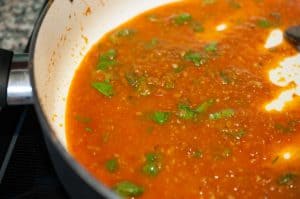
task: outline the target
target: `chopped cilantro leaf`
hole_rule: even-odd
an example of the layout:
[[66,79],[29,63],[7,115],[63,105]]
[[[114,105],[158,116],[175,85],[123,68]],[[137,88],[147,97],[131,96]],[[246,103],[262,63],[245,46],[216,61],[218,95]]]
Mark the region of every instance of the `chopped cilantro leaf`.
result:
[[142,195],[144,191],[144,188],[140,186],[129,181],[124,181],[117,183],[113,188],[114,191],[121,196],[126,197],[136,197]]
[[217,50],[218,43],[216,42],[212,42],[208,44],[204,47],[204,48],[206,52],[216,52]]
[[240,140],[241,138],[245,136],[246,132],[242,129],[238,130],[233,130],[223,129],[222,131],[225,135],[235,138],[236,140]]
[[135,30],[127,28],[123,29],[117,32],[116,35],[119,37],[127,37],[132,36],[137,32]]
[[87,127],[86,126],[85,131],[91,133],[93,130],[91,128]]
[[215,102],[215,100],[213,99],[209,99],[203,102],[203,103],[199,105],[195,108],[194,109],[189,106],[190,105],[184,104],[179,104],[178,107],[178,111],[177,115],[182,119],[187,120],[195,119],[196,118],[198,114],[202,114],[206,112]]
[[147,19],[151,22],[157,22],[159,20],[157,15],[153,14],[151,14],[147,16]]
[[228,2],[230,7],[234,9],[238,9],[241,8],[241,4],[235,0],[229,0],[229,2]]
[[272,160],[272,164],[274,164],[279,160],[279,156],[277,156]]
[[194,32],[203,32],[204,30],[204,28],[202,24],[196,21],[193,21],[191,24],[191,26]]
[[145,155],[145,159],[146,161],[142,168],[143,173],[149,176],[156,176],[160,172],[159,159],[159,155],[156,153],[150,152],[152,153],[148,153]]
[[75,118],[76,120],[82,123],[90,123],[92,121],[91,118],[82,116],[80,115],[76,115]]
[[182,119],[187,120],[194,119],[196,117],[196,113],[189,105],[183,104],[179,104],[178,109],[179,109],[178,114],[178,116]]
[[261,28],[270,28],[272,26],[271,22],[270,22],[266,19],[261,19],[257,21],[257,25]]
[[234,116],[235,112],[233,109],[227,108],[229,109],[224,109],[218,112],[212,113],[209,115],[209,119],[214,120],[222,119],[225,118],[229,118],[233,116]]
[[105,162],[105,166],[106,170],[107,170],[112,173],[117,171],[119,167],[119,164],[117,159],[115,158],[111,158],[113,159],[108,160]]
[[220,73],[219,73],[222,80],[222,83],[225,84],[229,84],[233,81],[232,80],[229,75],[225,72],[224,71],[220,71]]
[[153,121],[161,125],[167,122],[170,116],[170,113],[168,112],[155,112],[151,115],[153,116],[151,117]]
[[173,64],[172,67],[173,67],[173,71],[176,73],[179,73],[183,71],[185,67],[183,65]]
[[196,107],[195,112],[199,113],[203,113],[207,111],[209,107],[212,107],[210,106],[214,105],[215,101],[214,99],[210,99],[204,102],[198,106]]
[[116,51],[117,50],[111,49],[101,55],[98,61],[97,65],[97,69],[100,70],[104,71],[115,65],[116,63],[115,59],[117,54]]
[[159,156],[157,153],[151,152],[149,154],[148,152],[145,156],[146,162],[154,162],[158,160]]
[[144,76],[139,76],[136,74],[132,72],[127,72],[129,73],[126,73],[125,77],[129,85],[133,87],[137,91],[139,95],[143,96],[147,96],[151,94],[151,90],[149,85],[147,83],[147,78]]
[[158,43],[158,39],[157,38],[153,38],[148,42],[146,43],[145,48],[147,49],[151,49],[155,47]]
[[194,152],[193,150],[192,157],[195,158],[202,158],[203,156],[203,152],[200,150],[195,150]]
[[192,19],[192,18],[191,14],[187,13],[182,13],[178,15],[173,18],[173,22],[178,25],[182,25],[187,23],[191,21]]
[[185,53],[183,57],[186,61],[188,61],[193,62],[195,66],[199,67],[200,65],[204,64],[204,60],[201,54],[197,52],[189,51]]
[[291,120],[290,122],[289,120],[287,124],[275,123],[275,126],[274,124],[275,129],[283,133],[291,133],[295,131],[296,129],[296,125],[300,122],[296,120]]
[[145,164],[144,165],[142,169],[143,173],[144,173],[149,176],[157,176],[160,170],[160,169],[157,163],[153,162],[149,162]]
[[127,72],[125,76],[127,81],[129,85],[135,88],[137,88],[139,83],[139,78],[135,73],[129,72],[128,74]]
[[110,83],[106,82],[94,82],[93,84],[92,82],[92,87],[94,88],[102,94],[108,97],[110,97],[114,94],[112,85]]
[[297,175],[293,173],[287,173],[282,175],[278,178],[277,183],[279,185],[289,185],[293,184],[293,183],[297,177]]
[[222,155],[225,159],[226,158],[232,155],[232,153],[231,149],[227,148],[225,148],[222,153]]
[[208,5],[213,4],[217,1],[215,0],[202,0],[202,2],[204,5]]

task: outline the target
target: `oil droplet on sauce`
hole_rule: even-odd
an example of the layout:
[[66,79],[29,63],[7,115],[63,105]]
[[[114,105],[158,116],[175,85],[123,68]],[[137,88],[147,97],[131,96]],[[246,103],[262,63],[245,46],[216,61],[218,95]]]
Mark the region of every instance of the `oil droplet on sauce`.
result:
[[[282,111],[286,103],[293,101],[293,100],[296,96],[300,96],[300,53],[299,53],[294,56],[289,57],[285,58],[282,62],[279,63],[279,66],[269,71],[269,78],[272,83],[280,87],[290,87],[279,94],[277,98],[272,101],[265,106],[265,110],[270,111]],[[292,89],[291,87],[292,84]]]

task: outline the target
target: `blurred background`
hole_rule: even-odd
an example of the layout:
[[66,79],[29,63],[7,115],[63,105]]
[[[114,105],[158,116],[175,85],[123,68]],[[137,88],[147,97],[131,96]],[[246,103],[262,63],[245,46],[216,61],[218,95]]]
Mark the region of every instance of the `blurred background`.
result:
[[0,0],[0,48],[12,50],[16,52],[20,52],[24,51],[33,28],[34,24],[43,5],[46,0]]

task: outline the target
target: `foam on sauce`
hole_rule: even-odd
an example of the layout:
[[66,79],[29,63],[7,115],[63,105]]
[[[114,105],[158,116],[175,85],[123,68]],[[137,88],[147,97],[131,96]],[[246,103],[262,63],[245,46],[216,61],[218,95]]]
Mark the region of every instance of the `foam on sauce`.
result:
[[[299,53],[294,56],[289,57],[285,58],[282,62],[279,63],[279,66],[269,71],[269,78],[272,83],[280,87],[288,87],[289,85],[289,89],[287,89],[281,92],[278,97],[269,103],[265,106],[265,110],[270,111],[282,111],[287,102],[291,102],[295,97],[296,96],[300,96],[300,53]],[[290,88],[290,85],[292,85],[292,88]]]

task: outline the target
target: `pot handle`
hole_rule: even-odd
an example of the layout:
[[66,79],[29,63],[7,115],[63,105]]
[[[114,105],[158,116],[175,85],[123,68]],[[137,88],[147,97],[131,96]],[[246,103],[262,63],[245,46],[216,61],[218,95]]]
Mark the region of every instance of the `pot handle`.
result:
[[7,91],[8,83],[10,68],[13,56],[13,52],[1,49],[0,50],[0,108],[2,108],[6,106],[7,104]]
[[0,109],[8,105],[17,105],[32,104],[33,102],[32,91],[32,87],[30,81],[28,65],[29,59],[29,54],[14,54],[13,52],[1,49],[0,50]]

